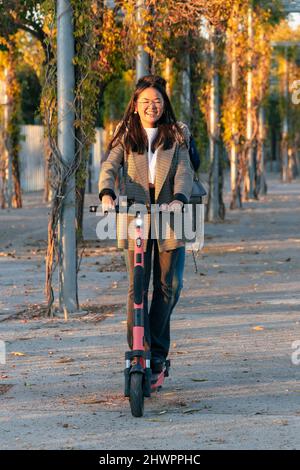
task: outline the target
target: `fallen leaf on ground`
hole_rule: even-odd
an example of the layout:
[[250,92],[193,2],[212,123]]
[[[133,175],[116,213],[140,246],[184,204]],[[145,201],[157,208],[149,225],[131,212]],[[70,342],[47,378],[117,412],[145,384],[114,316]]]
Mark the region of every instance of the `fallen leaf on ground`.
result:
[[264,327],[260,326],[256,326],[256,327],[251,328],[256,331],[260,331],[264,330]]
[[11,352],[11,355],[18,356],[16,357],[22,356],[26,356],[26,354],[21,352]]
[[175,405],[183,407],[187,406],[187,403],[183,401],[179,401],[175,403],[177,404]]
[[149,418],[151,419],[147,419],[144,421],[155,422],[166,422],[166,420],[157,418]]
[[7,393],[13,386],[12,384],[0,384],[0,395],[3,394]]
[[89,399],[91,400],[86,400],[81,402],[81,404],[88,404],[86,405],[95,404],[99,404],[106,403],[108,404],[109,402],[105,399]]
[[184,410],[183,413],[185,414],[189,414],[197,412],[202,411],[202,409],[187,409],[189,410]]
[[277,420],[273,420],[273,424],[279,424],[277,425],[287,426],[289,424],[288,420],[283,419],[279,419]]
[[58,363],[69,363],[74,362],[74,359],[65,357],[66,358],[62,358],[55,362]]

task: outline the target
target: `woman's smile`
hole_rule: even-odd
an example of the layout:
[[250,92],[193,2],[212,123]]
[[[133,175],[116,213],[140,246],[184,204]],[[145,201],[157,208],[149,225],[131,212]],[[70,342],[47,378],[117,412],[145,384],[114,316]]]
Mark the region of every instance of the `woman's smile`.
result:
[[145,115],[152,117],[156,117],[158,113],[156,112],[149,112],[144,114],[147,114]]
[[160,119],[163,113],[164,109],[164,101],[162,96],[160,92],[154,88],[150,87],[141,92],[138,98],[136,106],[136,111],[139,115],[143,127],[154,127],[155,123]]

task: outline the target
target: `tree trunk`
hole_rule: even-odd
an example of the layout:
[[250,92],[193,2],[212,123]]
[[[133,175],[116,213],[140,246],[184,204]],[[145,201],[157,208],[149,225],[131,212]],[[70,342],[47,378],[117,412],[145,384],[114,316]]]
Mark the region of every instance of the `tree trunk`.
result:
[[[20,139],[19,116],[19,91],[11,93],[10,114],[9,118],[10,122],[11,134],[9,138],[10,144],[11,165],[12,191],[12,206],[15,208],[22,208],[22,199],[20,178],[19,157],[19,150],[18,150]],[[17,82],[16,73],[16,62],[14,57],[13,52],[11,52],[9,76],[9,87],[12,91],[14,89]]]
[[11,136],[9,133],[9,125],[11,117],[11,98],[9,95],[9,84],[11,81],[11,71],[6,66],[4,73],[4,109],[3,113],[4,129],[5,154],[6,156],[6,185],[5,183],[6,200],[8,208],[12,208],[12,199],[13,185],[12,176],[13,178],[12,169],[12,149]]
[[17,151],[14,151],[15,155],[13,155],[12,165],[13,181],[14,186],[13,207],[16,208],[22,208],[22,196],[20,179],[19,160],[19,156]]
[[288,88],[289,84],[289,73],[288,62],[287,47],[285,47],[284,68],[283,84],[284,106],[284,112],[282,132],[282,142],[281,146],[282,164],[282,182],[289,182],[289,167],[288,163],[289,158],[288,153],[288,134],[289,128],[288,130],[289,125],[288,120],[288,106],[289,92]]
[[[266,79],[263,76],[261,69],[259,75],[260,87],[260,94],[259,98],[260,100],[260,104],[258,114],[258,128],[257,151],[257,194],[267,195],[267,188],[265,168],[265,128],[266,124],[265,115],[265,111],[263,101],[264,98],[263,93],[263,81]],[[264,32],[261,32],[260,37],[260,43],[262,47],[265,40]]]
[[166,90],[169,97],[170,98],[172,93],[171,86],[172,70],[173,64],[173,60],[168,58],[166,58],[165,63],[164,77],[167,83],[166,86]]
[[220,162],[221,158],[219,137],[220,139],[220,103],[219,76],[217,68],[216,39],[216,35],[213,27],[211,27],[210,55],[211,71],[211,80],[210,87],[209,108],[210,112],[209,119],[209,145],[210,165],[208,202],[206,216],[207,220],[212,222],[214,221],[223,220],[225,216],[225,208],[222,197],[223,178],[221,165]]
[[79,127],[76,131],[76,156],[79,166],[76,172],[76,230],[76,234],[77,244],[83,241],[83,222],[84,202],[85,194],[87,179],[87,169],[88,163],[86,154],[87,150],[82,143],[84,138]]
[[[16,76],[13,43],[8,50],[8,63],[4,70],[3,91],[3,95],[1,99],[3,106],[3,125],[4,145],[3,149],[6,161],[4,167],[5,183],[2,189],[2,198],[6,199],[8,207],[21,208],[22,204],[19,163],[18,146],[20,138],[19,133],[19,92],[16,86]],[[2,201],[2,206],[5,206],[5,201]]]
[[1,209],[5,209],[6,205],[5,190],[6,182],[6,178],[5,163],[6,165],[5,156],[4,133],[4,129],[1,129],[0,142],[0,205]]
[[182,79],[180,100],[181,102],[181,115],[180,117],[182,121],[190,127],[191,119],[191,87],[190,72],[191,74],[190,65],[190,55],[191,54],[187,53],[184,60],[185,64],[184,68],[181,75]]
[[[231,195],[230,210],[236,209],[236,208],[241,205],[241,201],[239,197],[240,191],[238,191],[238,156],[237,137],[237,133],[236,110],[235,107],[232,111],[231,143],[230,150],[230,171],[231,191]],[[234,100],[237,93],[238,73],[238,66],[236,52],[236,47],[234,34],[233,33],[230,39],[231,41],[231,93],[234,98]]]
[[247,23],[248,25],[248,56],[247,61],[248,65],[247,78],[247,128],[246,132],[247,144],[247,149],[246,156],[247,160],[248,170],[246,174],[245,185],[245,199],[256,199],[255,180],[255,165],[254,161],[253,140],[253,118],[252,114],[253,110],[252,100],[253,86],[252,56],[253,52],[253,12],[252,1],[250,1],[250,5],[248,9]]
[[83,187],[77,187],[76,190],[76,234],[77,244],[83,241],[83,216],[84,208],[85,190],[85,186]]
[[[136,66],[136,82],[142,77],[149,74],[150,70],[150,61],[149,54],[145,50],[143,44],[139,44],[137,49]],[[145,7],[145,3],[144,0],[137,0],[136,4],[137,8],[137,16],[138,32],[139,36],[143,26],[143,11]]]
[[45,137],[44,138],[44,152],[45,170],[45,174],[44,195],[44,202],[51,202],[53,196],[53,192],[50,179],[51,175],[50,165],[51,159],[51,149],[49,143],[49,139]]
[[263,195],[267,194],[267,186],[265,174],[265,147],[264,143],[265,135],[265,113],[262,103],[259,110],[259,126],[258,137],[257,160],[257,167],[258,171],[257,182],[257,192]]

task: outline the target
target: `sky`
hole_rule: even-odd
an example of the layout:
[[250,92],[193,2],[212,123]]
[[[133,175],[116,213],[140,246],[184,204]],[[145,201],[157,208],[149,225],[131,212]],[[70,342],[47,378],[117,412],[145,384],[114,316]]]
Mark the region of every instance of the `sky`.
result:
[[289,15],[289,23],[291,26],[291,27],[296,29],[299,25],[300,27],[300,13],[293,13]]

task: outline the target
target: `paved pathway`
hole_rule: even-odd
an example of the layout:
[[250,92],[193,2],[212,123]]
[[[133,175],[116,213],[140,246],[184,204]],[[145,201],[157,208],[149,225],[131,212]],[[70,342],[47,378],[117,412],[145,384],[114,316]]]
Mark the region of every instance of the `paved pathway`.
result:
[[[7,348],[7,364],[0,366],[0,449],[48,448],[53,449],[241,449],[300,449],[300,365],[293,365],[292,352],[300,361],[300,354],[291,348],[294,341],[300,340],[300,181],[283,186],[274,175],[269,178],[269,195],[257,202],[248,202],[242,211],[228,212],[226,223],[206,225],[206,248],[198,259],[199,272],[195,275],[191,254],[187,259],[184,291],[172,322],[171,375],[162,391],[146,400],[144,418],[131,418],[127,400],[122,396],[123,382],[123,357],[125,349],[125,319],[126,273],[120,252],[93,245],[85,251],[79,275],[80,300],[88,314],[65,323],[60,319],[50,320],[32,317],[43,297],[44,268],[43,263],[47,206],[37,207],[36,197],[29,196],[30,207],[22,212],[1,213],[0,228],[0,313],[0,339],[5,340]],[[93,238],[95,219],[88,218],[86,233],[89,238]],[[24,316],[3,320],[26,305],[30,306]]]

